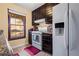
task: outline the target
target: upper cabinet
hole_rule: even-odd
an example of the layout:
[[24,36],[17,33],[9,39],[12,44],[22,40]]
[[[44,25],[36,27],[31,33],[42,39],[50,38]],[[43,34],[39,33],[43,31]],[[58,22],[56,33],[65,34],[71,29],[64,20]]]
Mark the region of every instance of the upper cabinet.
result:
[[56,5],[57,4],[59,3],[47,3],[43,5],[33,11],[32,12],[32,25],[37,24],[33,22],[36,20],[40,20],[39,19],[45,18],[45,20],[47,24],[51,24],[52,22],[52,14],[53,12],[52,7]]

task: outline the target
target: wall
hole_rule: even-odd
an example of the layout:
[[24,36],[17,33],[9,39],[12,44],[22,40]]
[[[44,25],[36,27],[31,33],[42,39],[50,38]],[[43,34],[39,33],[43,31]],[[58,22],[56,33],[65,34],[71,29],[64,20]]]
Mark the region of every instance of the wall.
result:
[[13,9],[17,11],[26,15],[26,38],[25,38],[18,40],[9,41],[10,45],[13,47],[15,47],[21,45],[28,44],[28,29],[32,27],[32,21],[31,17],[32,19],[31,14],[32,11],[28,9],[22,8],[22,7],[15,4],[11,4],[7,3],[8,4],[4,3],[0,3],[0,29],[4,30],[4,34],[8,41],[8,14],[7,10],[8,8]]

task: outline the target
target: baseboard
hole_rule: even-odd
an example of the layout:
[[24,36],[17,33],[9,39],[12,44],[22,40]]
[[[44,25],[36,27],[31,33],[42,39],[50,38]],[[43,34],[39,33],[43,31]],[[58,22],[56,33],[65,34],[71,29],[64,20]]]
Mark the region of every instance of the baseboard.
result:
[[20,44],[22,45],[13,46],[12,49],[20,47],[25,45],[27,44]]

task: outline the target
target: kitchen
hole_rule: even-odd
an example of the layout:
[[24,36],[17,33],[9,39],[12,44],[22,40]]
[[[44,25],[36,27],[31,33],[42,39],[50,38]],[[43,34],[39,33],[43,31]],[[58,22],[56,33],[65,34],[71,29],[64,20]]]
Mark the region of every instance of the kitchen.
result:
[[34,4],[30,3],[16,3],[8,4],[10,3],[5,4],[7,3],[2,3],[1,5],[0,3],[0,7],[4,6],[2,7],[4,8],[0,8],[0,17],[1,15],[0,20],[1,18],[0,23],[0,55],[3,56],[7,55],[8,56],[79,56],[79,38],[78,40],[79,36],[78,37],[79,33],[79,19],[78,21],[79,13],[79,3],[32,3]]
[[[49,4],[49,3],[47,3],[43,5],[33,11],[32,11],[32,19],[33,21],[32,22],[32,24],[36,29],[35,31],[30,31],[30,33],[29,33],[30,35],[29,35],[29,43],[36,47],[39,49],[49,53],[52,54],[52,13],[54,12],[52,11],[52,7],[55,6],[56,4],[53,4],[51,3]],[[38,41],[35,43],[35,41]],[[36,44],[37,43],[37,44]]]
[[[1,20],[0,22],[1,25],[4,25],[3,22],[5,22],[5,25],[7,27],[1,26],[0,27],[1,29],[5,29],[3,30],[1,30],[1,36],[2,34],[1,38],[5,37],[3,38],[6,39],[4,38],[9,39],[5,41],[9,43],[4,43],[7,44],[10,54],[10,55],[22,56],[28,56],[26,55],[35,56],[33,55],[40,56],[51,56],[53,54],[52,45],[53,47],[52,43],[53,45],[52,40],[53,42],[52,38],[53,40],[52,35],[52,12],[53,14],[52,7],[53,7],[59,3],[32,3],[34,4],[30,3],[28,3],[22,4],[24,3],[18,4],[20,3],[8,4],[3,3],[5,4],[0,4],[0,6],[1,6],[5,7],[0,9],[2,11],[0,11],[2,14],[2,15],[1,19],[4,19],[2,18],[6,15],[5,19],[7,19],[6,22],[4,21],[6,20]],[[3,52],[2,55],[9,55],[9,54],[5,54],[9,52],[7,50],[4,54]],[[1,43],[3,41],[2,39]],[[8,15],[8,19],[7,17]],[[7,25],[8,23],[8,27]],[[5,48],[4,49],[5,51]],[[2,52],[2,49],[1,50]]]

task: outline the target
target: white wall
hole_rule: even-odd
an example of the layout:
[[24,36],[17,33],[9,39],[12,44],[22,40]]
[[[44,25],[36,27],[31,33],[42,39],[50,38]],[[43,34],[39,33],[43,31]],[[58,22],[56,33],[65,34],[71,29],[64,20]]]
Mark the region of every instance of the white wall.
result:
[[11,9],[12,9],[22,14],[25,14],[26,16],[26,38],[21,39],[19,40],[15,40],[9,41],[10,44],[12,48],[20,46],[27,44],[28,44],[28,28],[29,30],[32,26],[32,11],[30,10],[17,5],[18,4],[10,3],[0,3],[0,8],[1,6],[0,11],[0,29],[4,30],[4,34],[7,40],[8,40],[8,8]]

